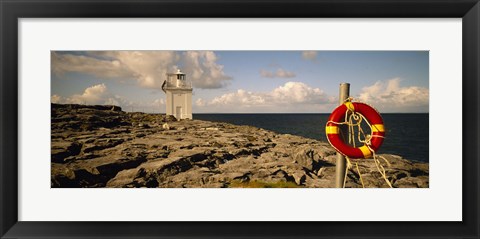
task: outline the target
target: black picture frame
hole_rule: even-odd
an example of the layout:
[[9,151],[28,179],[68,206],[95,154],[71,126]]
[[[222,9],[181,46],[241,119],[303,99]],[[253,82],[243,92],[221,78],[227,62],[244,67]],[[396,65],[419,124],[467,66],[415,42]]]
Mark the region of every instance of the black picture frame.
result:
[[[362,1],[342,0],[262,0],[258,1],[244,0],[175,0],[145,0],[141,1],[129,0],[114,1],[72,0],[0,0],[1,27],[0,32],[1,41],[0,118],[0,198],[0,234],[2,238],[183,238],[189,237],[202,238],[373,238],[479,238],[479,209],[478,205],[479,193],[479,128],[480,32],[480,5],[478,0],[375,0]],[[462,18],[463,57],[462,102],[463,135],[462,140],[463,182],[462,186],[463,222],[44,222],[18,221],[18,49],[18,18],[135,18],[164,17],[190,18],[195,17],[213,17],[217,18],[232,17],[251,18],[305,17],[312,18],[392,17],[407,18]]]

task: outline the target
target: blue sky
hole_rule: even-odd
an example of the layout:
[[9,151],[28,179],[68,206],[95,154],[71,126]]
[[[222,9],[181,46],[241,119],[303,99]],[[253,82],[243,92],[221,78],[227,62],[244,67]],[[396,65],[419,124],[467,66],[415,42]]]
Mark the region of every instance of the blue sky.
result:
[[56,103],[109,104],[120,105],[126,112],[130,110],[161,113],[165,113],[165,95],[161,89],[166,73],[181,69],[192,82],[194,87],[193,108],[194,113],[330,113],[338,103],[338,88],[340,83],[347,82],[351,84],[351,96],[358,100],[371,104],[382,112],[428,112],[429,102],[429,53],[425,51],[80,51],[74,52],[60,51],[51,53],[51,101]]

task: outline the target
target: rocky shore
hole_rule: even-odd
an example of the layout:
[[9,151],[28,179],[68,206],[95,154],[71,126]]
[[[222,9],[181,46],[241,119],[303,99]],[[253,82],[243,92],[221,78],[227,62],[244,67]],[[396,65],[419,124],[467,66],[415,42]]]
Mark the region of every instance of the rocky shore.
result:
[[[162,187],[172,188],[193,187],[213,188],[230,187],[292,187],[325,188],[334,187],[336,152],[328,143],[287,134],[278,134],[274,132],[249,126],[240,126],[224,123],[195,120],[176,121],[175,117],[158,114],[128,113],[115,106],[96,106],[51,104],[51,186],[64,188],[79,187]],[[388,178],[394,187],[422,188],[429,187],[429,165],[425,163],[413,162],[394,155],[382,155],[390,162],[390,166],[384,165]],[[357,161],[365,187],[389,187],[378,171],[372,159]],[[354,166],[348,173],[346,187],[355,188],[362,186],[357,170]]]

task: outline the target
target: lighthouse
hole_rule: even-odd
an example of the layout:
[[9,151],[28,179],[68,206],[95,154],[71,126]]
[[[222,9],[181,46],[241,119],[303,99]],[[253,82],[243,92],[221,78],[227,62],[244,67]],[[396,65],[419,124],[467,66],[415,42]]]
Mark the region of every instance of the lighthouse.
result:
[[173,115],[177,120],[186,119],[192,119],[192,91],[193,91],[191,82],[186,79],[186,74],[185,74],[179,70],[175,73],[167,73],[166,76],[167,78],[162,85],[162,89],[166,95],[166,115]]

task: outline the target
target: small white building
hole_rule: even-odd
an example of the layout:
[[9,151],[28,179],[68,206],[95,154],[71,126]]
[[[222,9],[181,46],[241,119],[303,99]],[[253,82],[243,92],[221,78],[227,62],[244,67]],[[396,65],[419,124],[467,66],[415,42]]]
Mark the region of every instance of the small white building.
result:
[[175,73],[166,73],[167,78],[164,82],[162,86],[162,90],[166,93],[166,114],[175,116],[177,120],[186,119],[192,119],[192,91],[193,91],[191,82],[186,79],[186,75],[179,70]]

